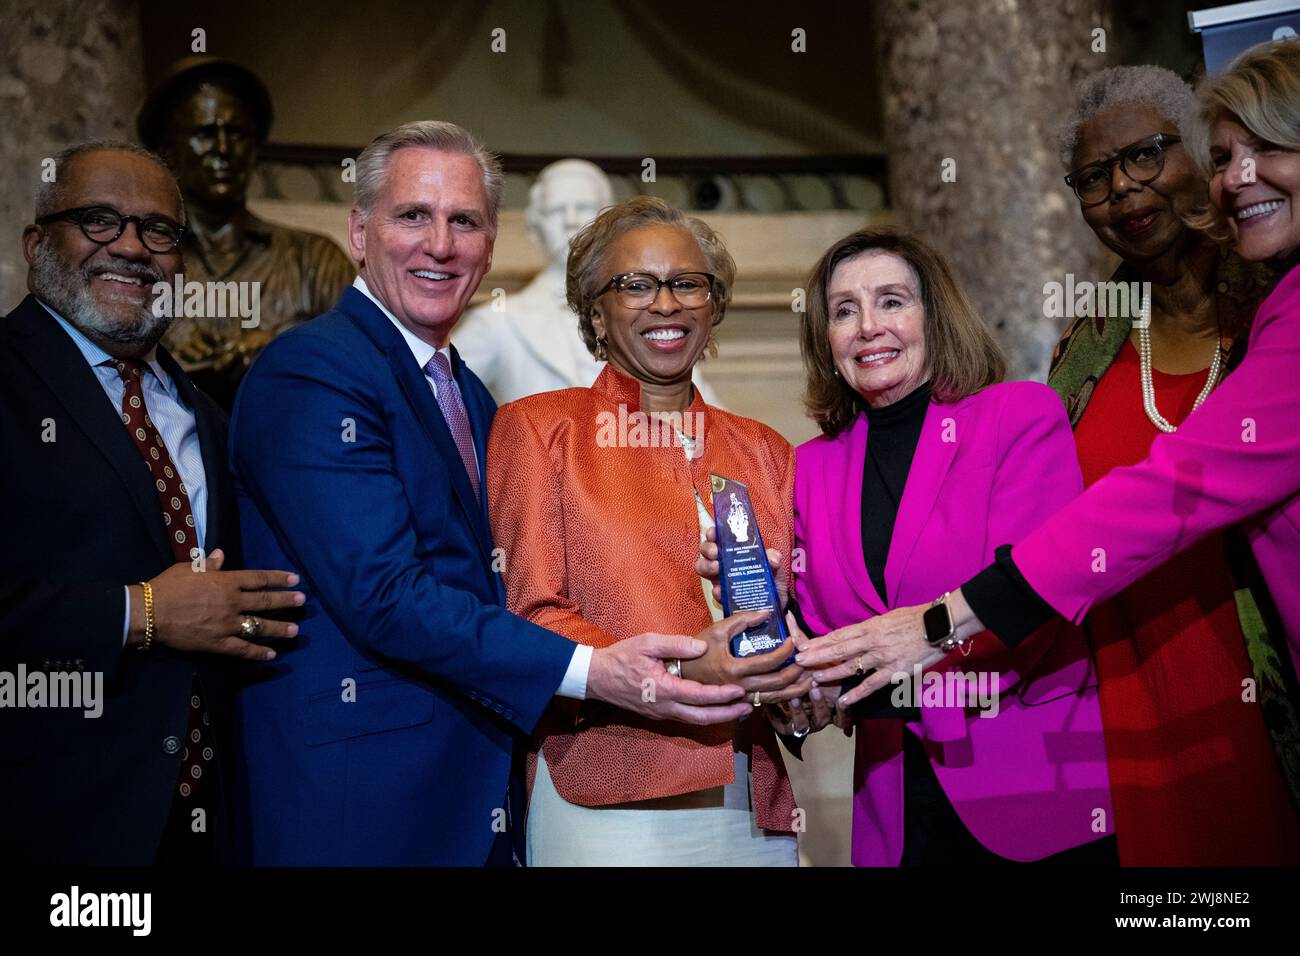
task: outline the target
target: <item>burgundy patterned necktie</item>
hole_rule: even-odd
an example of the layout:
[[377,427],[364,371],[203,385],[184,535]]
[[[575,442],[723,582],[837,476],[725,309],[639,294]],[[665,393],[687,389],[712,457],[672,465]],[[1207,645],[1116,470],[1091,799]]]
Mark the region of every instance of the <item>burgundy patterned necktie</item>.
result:
[[[193,551],[199,552],[198,539],[187,489],[148,413],[143,394],[142,378],[148,367],[138,360],[118,360],[113,363],[125,386],[121,416],[133,442],[145,461],[152,478],[174,558],[179,562],[191,562]],[[214,757],[209,716],[204,705],[201,683],[195,673],[187,719],[186,738],[182,745],[182,770],[177,789],[181,797],[194,806],[205,770],[211,766]]]
[[481,500],[480,491],[480,479],[471,428],[461,393],[452,374],[448,358],[443,352],[436,352],[425,367],[434,379],[437,387],[437,401],[458,449],[477,500]]

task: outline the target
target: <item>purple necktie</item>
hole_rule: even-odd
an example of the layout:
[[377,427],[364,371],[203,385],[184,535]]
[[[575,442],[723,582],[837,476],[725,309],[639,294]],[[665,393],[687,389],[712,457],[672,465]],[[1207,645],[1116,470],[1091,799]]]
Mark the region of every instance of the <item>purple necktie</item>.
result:
[[480,479],[470,424],[460,390],[452,375],[448,358],[443,352],[436,352],[425,367],[436,383],[437,400],[458,449],[477,501],[480,500]]

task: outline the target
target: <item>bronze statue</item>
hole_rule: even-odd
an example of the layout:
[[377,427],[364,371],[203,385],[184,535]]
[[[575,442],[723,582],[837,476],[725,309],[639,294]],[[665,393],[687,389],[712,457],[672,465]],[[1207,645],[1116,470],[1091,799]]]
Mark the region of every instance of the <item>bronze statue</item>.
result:
[[199,385],[229,412],[240,380],[259,351],[280,331],[331,309],[356,273],[346,254],[328,237],[261,220],[246,209],[246,196],[258,150],[266,141],[273,115],[268,90],[255,74],[231,61],[209,56],[192,56],[175,63],[141,109],[137,122],[141,141],[167,159],[179,181],[185,201],[188,230],[183,244],[185,281],[259,283],[257,324],[237,316],[182,316],[175,319],[163,341]]

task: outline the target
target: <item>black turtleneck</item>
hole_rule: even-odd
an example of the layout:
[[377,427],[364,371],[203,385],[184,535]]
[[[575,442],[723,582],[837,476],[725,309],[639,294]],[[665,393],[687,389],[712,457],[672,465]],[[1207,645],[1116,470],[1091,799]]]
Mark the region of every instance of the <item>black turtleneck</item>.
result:
[[[876,408],[862,403],[868,422],[867,450],[864,457],[861,502],[861,532],[863,556],[869,578],[883,601],[888,602],[884,573],[894,526],[931,397],[930,384],[924,383],[903,398],[887,406]],[[919,719],[919,712],[910,707],[896,707],[891,701],[893,685],[881,689],[863,699],[854,709],[858,717],[875,718]],[[845,691],[861,682],[862,677],[851,677],[841,685]]]
[[862,487],[861,510],[863,556],[869,576],[878,594],[887,602],[884,572],[895,522],[911,465],[930,402],[931,394],[929,383],[924,383],[903,398],[887,406],[879,407],[864,406],[869,426]]

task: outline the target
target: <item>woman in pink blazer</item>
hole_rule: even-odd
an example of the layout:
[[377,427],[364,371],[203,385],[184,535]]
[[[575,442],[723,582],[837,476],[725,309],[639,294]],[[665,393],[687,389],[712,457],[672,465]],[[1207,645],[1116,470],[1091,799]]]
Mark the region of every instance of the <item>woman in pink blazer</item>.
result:
[[[956,587],[990,561],[995,544],[1024,535],[1081,492],[1081,477],[1065,408],[1055,392],[1037,383],[999,383],[1006,368],[1002,353],[937,254],[914,238],[883,230],[864,230],[839,241],[813,269],[801,337],[809,379],[808,407],[825,434],[797,449],[795,488],[796,534],[794,597],[806,630],[819,635]],[[852,859],[858,865],[978,864],[1043,860],[1113,863],[1109,790],[1095,678],[1081,633],[1063,624],[1042,629],[1013,648],[983,634],[936,658],[919,686],[910,672],[857,708]]]
[[[1293,268],[1300,251],[1300,43],[1266,44],[1248,51],[1227,71],[1209,79],[1200,91],[1202,132],[1190,139],[1194,153],[1210,178],[1211,205],[1201,224],[1224,227],[1245,260],[1279,259],[1293,267],[1261,306],[1251,327],[1245,360],[1176,431],[1157,437],[1145,462],[1113,470],[1032,532],[999,538],[996,561],[950,595],[930,618],[950,627],[955,640],[988,628],[1008,642],[1053,611],[1077,623],[1095,606],[1206,535],[1242,523],[1276,607],[1260,609],[1288,642],[1289,653],[1277,654],[1276,667],[1243,691],[1243,707],[1267,700],[1271,718],[1298,741],[1281,769],[1292,782],[1300,777],[1300,732],[1296,731],[1295,673],[1300,667],[1300,390],[1300,270]],[[934,657],[926,638],[925,603],[951,585],[939,585],[883,615],[813,641],[797,657],[804,667],[841,662],[822,673],[827,680],[867,667],[877,672],[837,701],[846,706],[884,684],[883,673]]]

